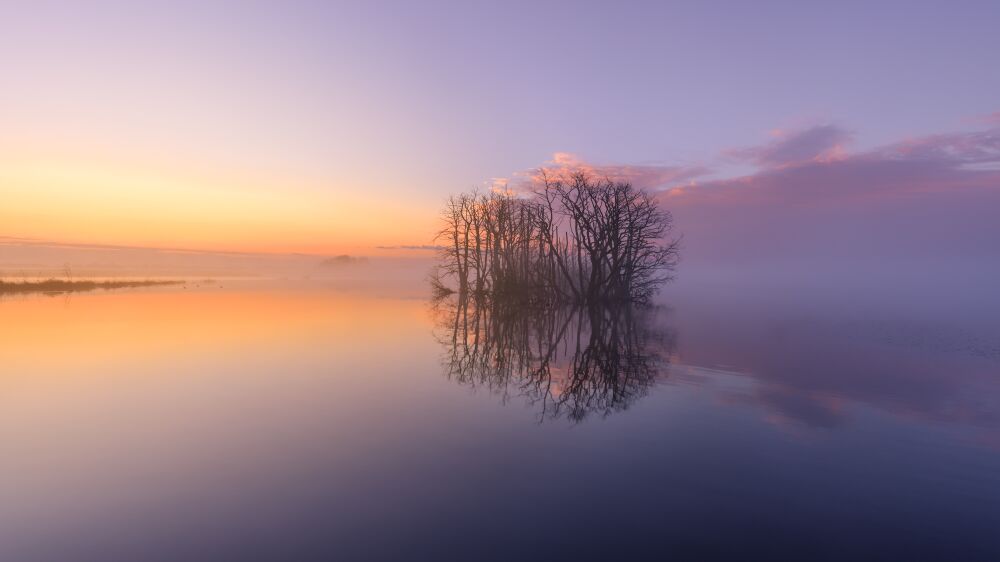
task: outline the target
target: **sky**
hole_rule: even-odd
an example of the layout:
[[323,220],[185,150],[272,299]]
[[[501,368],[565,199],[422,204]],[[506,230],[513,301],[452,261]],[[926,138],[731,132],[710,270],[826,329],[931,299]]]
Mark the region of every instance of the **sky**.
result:
[[518,183],[542,167],[580,167],[625,177],[654,191],[674,214],[691,258],[695,261],[865,254],[918,256],[928,248],[976,258],[997,256],[988,239],[1000,234],[989,212],[1000,204],[1000,72],[998,68],[1000,5],[996,2],[404,2],[0,1],[0,236],[66,243],[245,252],[355,253],[377,255],[431,243],[439,206],[448,194],[498,182]]

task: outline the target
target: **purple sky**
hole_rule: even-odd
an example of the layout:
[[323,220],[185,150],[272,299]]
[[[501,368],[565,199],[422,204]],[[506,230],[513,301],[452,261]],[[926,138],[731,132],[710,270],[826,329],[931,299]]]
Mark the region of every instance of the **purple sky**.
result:
[[[994,2],[502,2],[35,2],[0,2],[0,148],[28,143],[101,147],[125,160],[155,155],[223,175],[230,172],[286,179],[261,188],[307,198],[317,189],[332,197],[391,201],[431,214],[445,194],[525,172],[560,158],[661,174],[657,187],[695,181],[704,191],[675,198],[678,218],[690,235],[736,210],[699,203],[698,211],[681,211],[717,191],[784,218],[760,232],[762,243],[851,204],[855,217],[893,227],[918,206],[906,192],[917,188],[922,205],[944,209],[949,221],[959,220],[958,200],[970,199],[976,218],[996,195],[942,192],[959,184],[966,190],[994,187],[996,112],[1000,111],[999,33],[1000,3]],[[974,141],[991,147],[993,156],[975,157],[964,143],[976,131],[995,136]],[[427,244],[422,231],[409,238],[380,241],[389,244]],[[908,139],[934,139],[913,153],[901,151]],[[811,206],[814,217],[789,212],[797,204]],[[880,210],[893,197],[908,199],[900,208]],[[966,236],[983,235],[975,226],[955,225]]]

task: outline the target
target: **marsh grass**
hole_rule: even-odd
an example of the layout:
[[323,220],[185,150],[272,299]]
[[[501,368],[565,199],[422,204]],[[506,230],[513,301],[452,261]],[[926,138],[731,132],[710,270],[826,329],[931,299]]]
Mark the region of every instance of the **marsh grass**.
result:
[[53,294],[102,290],[108,290],[160,286],[179,285],[185,282],[174,280],[143,280],[121,281],[104,281],[70,280],[49,278],[45,280],[35,281],[8,281],[0,280],[0,295],[15,294],[40,293]]

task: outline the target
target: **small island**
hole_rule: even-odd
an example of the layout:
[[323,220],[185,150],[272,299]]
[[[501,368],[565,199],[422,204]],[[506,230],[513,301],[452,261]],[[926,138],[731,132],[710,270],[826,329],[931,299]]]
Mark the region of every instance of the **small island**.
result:
[[368,258],[361,256],[353,256],[344,254],[346,255],[338,255],[323,260],[319,265],[322,267],[342,267],[347,266],[366,265],[368,262]]
[[518,194],[505,190],[466,193],[449,198],[442,214],[443,227],[438,234],[441,261],[431,278],[434,293],[442,297],[456,292],[462,297],[500,299],[545,304],[592,304],[618,302],[648,303],[661,285],[671,279],[679,259],[680,239],[671,237],[673,218],[650,193],[634,187],[630,182],[593,178],[580,171],[564,177],[551,177],[543,169],[533,190]]

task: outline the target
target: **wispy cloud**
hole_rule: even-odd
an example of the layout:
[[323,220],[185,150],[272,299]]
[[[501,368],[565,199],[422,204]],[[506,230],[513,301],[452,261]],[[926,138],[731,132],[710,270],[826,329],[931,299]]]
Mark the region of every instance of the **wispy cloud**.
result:
[[443,246],[437,245],[384,245],[380,246],[376,246],[376,249],[383,250],[397,250],[420,251],[434,251],[443,249]]
[[847,147],[853,140],[853,134],[834,125],[822,125],[795,131],[777,130],[772,131],[773,140],[765,145],[747,148],[733,149],[725,152],[729,157],[749,161],[761,167],[782,167],[809,162],[821,162],[835,160],[844,156]]
[[[792,139],[808,139],[801,143],[810,149],[770,145],[746,151],[762,154],[762,162],[781,165],[765,168],[752,175],[703,182],[695,187],[675,186],[694,201],[777,201],[821,204],[833,201],[856,200],[868,201],[892,195],[944,192],[954,193],[963,188],[997,188],[997,175],[989,170],[970,168],[970,165],[986,165],[1000,163],[1000,127],[981,131],[935,135],[905,140],[865,152],[851,154],[845,153],[834,159],[820,157],[833,147],[840,146],[832,141],[838,136],[829,132],[823,134],[824,142],[819,141],[814,134],[794,134]],[[806,158],[796,162],[786,157],[792,155]],[[674,198],[675,205],[683,202],[682,198]],[[675,197],[682,192],[671,190]]]
[[970,118],[966,119],[967,123],[975,125],[1000,125],[1000,111],[996,111],[991,113],[977,115]]
[[212,256],[307,256],[311,254],[293,253],[272,253],[219,250],[206,250],[185,248],[103,244],[63,242],[22,237],[6,236],[0,236],[0,246],[42,247],[47,248],[105,251],[122,251],[167,254],[194,254]]
[[893,256],[925,257],[936,251],[948,256],[1000,256],[1000,224],[995,215],[1000,206],[1000,121],[981,130],[938,134],[906,139],[867,151],[849,152],[855,134],[834,124],[771,132],[773,138],[759,146],[723,151],[720,161],[740,159],[757,167],[754,173],[735,177],[713,177],[710,166],[631,165],[595,164],[568,153],[558,153],[537,169],[512,176],[522,188],[538,181],[543,171],[556,178],[579,170],[598,177],[627,180],[640,187],[658,192],[685,235],[687,259],[723,260],[794,257]]
[[909,139],[873,152],[872,156],[901,161],[921,161],[938,163],[945,166],[962,166],[1000,163],[1000,119],[995,126],[987,130],[972,132],[933,135],[914,139]]
[[838,154],[837,158],[825,158],[849,136],[838,130],[792,134],[788,138],[745,152],[755,156],[763,169],[749,175],[674,186],[661,196],[673,211],[691,247],[690,253],[729,259],[739,256],[828,255],[832,253],[925,256],[937,251],[949,256],[998,254],[994,241],[1000,238],[1000,223],[996,219],[996,209],[1000,209],[1000,126],[981,131],[940,134],[905,140],[864,152]]

